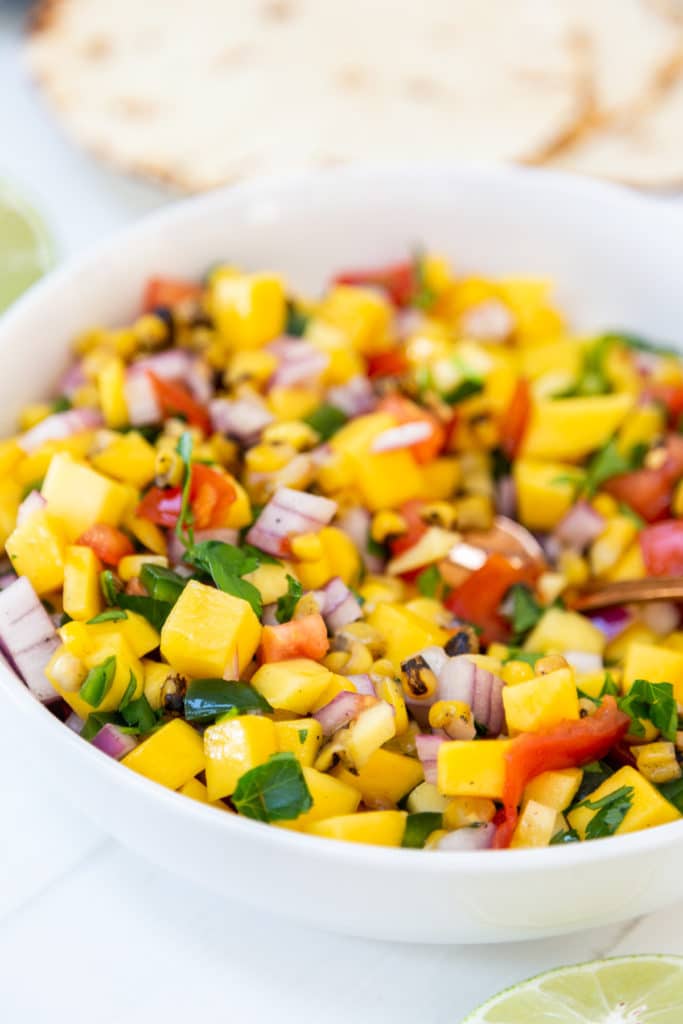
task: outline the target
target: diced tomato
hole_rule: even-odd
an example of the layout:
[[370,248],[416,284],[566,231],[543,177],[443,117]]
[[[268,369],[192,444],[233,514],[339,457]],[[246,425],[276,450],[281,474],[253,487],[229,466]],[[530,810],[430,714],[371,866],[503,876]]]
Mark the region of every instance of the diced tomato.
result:
[[421,516],[421,512],[425,502],[419,499],[414,499],[405,503],[399,510],[407,525],[407,531],[391,540],[390,549],[393,557],[398,556],[418,542],[427,530],[427,526]]
[[307,658],[318,661],[325,656],[329,648],[329,641],[324,620],[318,612],[275,626],[265,626],[261,633],[260,656],[262,662],[276,662],[296,658]]
[[[190,505],[192,510],[194,526],[199,529],[218,528],[224,527],[227,514],[236,497],[236,491],[229,478],[217,470],[196,462],[192,467],[192,478],[190,486]],[[163,527],[175,528],[182,507],[182,491],[180,487],[161,488],[154,486],[147,493],[137,508],[137,515]]]
[[171,307],[187,299],[200,297],[202,290],[201,286],[193,282],[178,279],[163,277],[153,277],[148,280],[145,287],[142,304],[143,312],[147,313],[161,307]]
[[372,380],[382,377],[395,376],[400,376],[408,370],[409,364],[405,353],[400,349],[393,349],[393,350],[368,356],[366,361],[367,373],[368,377]]
[[385,290],[392,303],[399,308],[403,308],[409,305],[416,290],[415,267],[411,262],[403,262],[379,268],[371,269],[352,270],[340,273],[333,280],[335,284],[379,287]]
[[446,605],[457,617],[483,627],[496,616],[500,605],[507,591],[516,583],[529,581],[531,570],[527,565],[516,567],[503,555],[494,552],[489,554],[483,566],[474,572],[446,598]]
[[183,385],[162,379],[148,369],[147,375],[152,384],[156,398],[165,416],[182,415],[190,425],[198,427],[207,435],[211,432],[211,422],[207,409],[193,398]]
[[656,576],[668,576],[683,575],[683,520],[665,520],[647,527],[641,531],[639,538],[645,566],[649,575]]
[[416,422],[429,424],[432,430],[431,436],[408,447],[418,463],[424,463],[432,461],[443,448],[446,437],[446,431],[436,416],[407,399],[399,395],[389,395],[379,402],[378,411],[388,413],[394,417],[399,425]]
[[137,509],[136,515],[162,527],[173,528],[176,524],[181,511],[182,503],[182,491],[180,487],[161,488],[154,485],[144,496]]
[[563,722],[544,733],[524,733],[513,740],[505,757],[506,767],[503,796],[505,816],[497,830],[494,845],[498,848],[508,848],[518,820],[518,810],[526,785],[536,776],[546,771],[577,767],[602,758],[624,738],[631,724],[630,716],[619,710],[613,696],[606,696],[595,714],[579,720]]
[[672,426],[677,424],[683,412],[683,384],[667,384],[655,382],[647,382],[642,397],[651,399],[664,405],[666,409],[669,421]]
[[666,448],[666,458],[662,465],[655,469],[645,468],[616,476],[606,481],[602,486],[604,490],[618,500],[627,504],[647,522],[654,522],[667,516],[669,512],[674,485],[683,474],[683,437],[672,434],[667,437]]
[[501,446],[508,457],[513,458],[517,453],[521,445],[531,412],[531,393],[528,381],[524,378],[520,378],[517,383],[510,404],[501,419],[500,428]]
[[128,536],[118,529],[108,524],[97,523],[85,531],[77,540],[76,544],[90,547],[102,562],[109,565],[116,565],[123,557],[134,554],[134,546]]

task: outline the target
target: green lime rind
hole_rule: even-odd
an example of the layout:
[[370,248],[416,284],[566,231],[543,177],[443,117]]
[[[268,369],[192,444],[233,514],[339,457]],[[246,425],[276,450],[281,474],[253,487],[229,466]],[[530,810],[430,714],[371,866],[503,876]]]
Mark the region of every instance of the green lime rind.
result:
[[42,220],[36,212],[28,205],[4,182],[0,182],[0,313],[4,310],[20,295],[55,264],[55,252],[53,242]]
[[501,992],[469,1015],[461,1024],[560,1024],[681,1024],[683,1020],[683,957],[663,955],[635,955],[599,960],[560,968],[541,974]]

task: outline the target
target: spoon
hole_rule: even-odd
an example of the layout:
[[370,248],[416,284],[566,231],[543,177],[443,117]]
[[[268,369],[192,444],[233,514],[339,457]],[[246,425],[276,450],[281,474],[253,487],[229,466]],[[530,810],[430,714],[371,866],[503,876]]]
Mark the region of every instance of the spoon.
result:
[[658,600],[666,600],[683,601],[683,576],[628,580],[611,583],[602,583],[595,581],[583,587],[572,596],[568,595],[567,604],[576,611],[596,610],[614,605],[628,603],[640,603]]
[[442,577],[449,586],[458,587],[474,571],[482,567],[490,553],[502,554],[517,568],[529,563],[545,564],[545,557],[541,545],[529,531],[518,523],[504,516],[496,516],[490,530],[474,530],[465,532],[461,541],[452,548],[447,558],[442,561],[439,566]]

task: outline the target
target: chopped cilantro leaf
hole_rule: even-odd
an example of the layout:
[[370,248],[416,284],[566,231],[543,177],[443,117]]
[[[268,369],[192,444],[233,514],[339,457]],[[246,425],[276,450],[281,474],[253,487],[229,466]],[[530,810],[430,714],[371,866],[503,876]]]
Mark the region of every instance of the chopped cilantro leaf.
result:
[[190,502],[190,494],[192,474],[192,467],[193,441],[192,434],[185,430],[179,439],[176,450],[184,464],[184,477],[183,482],[181,508],[176,525],[176,534],[183,542],[186,536],[190,544],[193,544],[193,529],[194,519]]
[[622,823],[632,805],[634,790],[633,786],[623,786],[596,801],[587,799],[577,806],[596,811],[586,827],[586,839],[593,839],[613,835]]
[[294,819],[311,808],[312,800],[300,764],[292,753],[285,752],[272,755],[265,764],[258,765],[241,776],[232,798],[233,804],[239,813],[252,819],[268,822]]
[[321,442],[326,442],[348,421],[348,417],[342,410],[331,404],[324,404],[319,406],[302,420],[318,433]]
[[636,679],[626,695],[619,700],[619,708],[630,716],[632,723],[630,730],[632,735],[644,735],[645,730],[641,720],[645,719],[651,721],[659,730],[665,738],[671,741],[675,741],[678,724],[677,703],[674,694],[673,685],[667,682],[654,683],[641,679]]
[[443,584],[442,576],[436,564],[434,564],[421,571],[416,580],[417,587],[421,595],[430,598],[436,598]]
[[127,619],[127,614],[125,610],[118,608],[110,608],[88,620],[87,624],[95,624],[109,622],[119,621]]
[[407,815],[403,839],[401,845],[405,848],[423,849],[430,835],[436,830],[442,828],[442,814],[437,812],[420,812]]
[[291,620],[298,602],[303,594],[303,587],[295,578],[288,574],[287,577],[288,589],[286,594],[280,597],[277,601],[276,613],[275,613],[278,623],[283,623]]
[[511,618],[513,630],[517,637],[525,635],[535,626],[543,615],[545,610],[538,602],[530,588],[522,584],[514,584],[507,593],[512,599],[512,613]]

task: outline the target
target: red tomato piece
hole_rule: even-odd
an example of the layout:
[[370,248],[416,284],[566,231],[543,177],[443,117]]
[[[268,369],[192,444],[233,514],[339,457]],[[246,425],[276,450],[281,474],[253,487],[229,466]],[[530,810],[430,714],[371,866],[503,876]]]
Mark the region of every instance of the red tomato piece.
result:
[[664,405],[666,409],[669,421],[671,425],[676,425],[683,411],[683,384],[667,384],[655,382],[649,382],[645,388],[642,397],[651,399]]
[[393,416],[399,425],[418,422],[428,424],[432,430],[431,436],[408,447],[418,463],[424,463],[432,461],[443,448],[446,437],[446,431],[436,416],[413,402],[399,395],[388,395],[378,405],[378,411],[384,412]]
[[214,468],[196,462],[192,467],[192,477],[190,489],[190,497],[195,526],[200,529],[225,527],[226,517],[237,496],[235,488],[227,476]]
[[211,432],[211,422],[207,409],[193,398],[183,385],[162,379],[148,369],[147,375],[153,386],[156,398],[160,405],[165,416],[179,415],[184,416],[188,423],[199,428],[207,435]]
[[406,532],[391,540],[390,545],[391,554],[395,557],[401,554],[418,542],[427,530],[427,526],[421,517],[421,511],[425,503],[419,499],[412,499],[404,504],[399,510],[401,515],[406,522],[407,526]]
[[513,458],[517,453],[521,445],[531,412],[531,395],[529,383],[525,378],[519,378],[509,406],[502,417],[500,425],[501,446],[508,458]]
[[176,524],[181,511],[182,503],[182,491],[180,487],[162,488],[154,486],[145,494],[136,511],[137,516],[146,519],[155,524],[162,527],[173,528]]
[[408,361],[403,351],[399,349],[395,349],[390,351],[368,356],[366,360],[367,372],[368,377],[372,380],[380,377],[395,376],[401,376],[408,370],[409,366]]
[[198,298],[202,293],[202,287],[196,283],[178,279],[163,277],[152,277],[147,281],[143,296],[142,306],[143,312],[147,313],[161,307],[171,307],[185,300],[192,298]]
[[529,581],[531,569],[527,566],[516,567],[503,555],[494,552],[489,554],[483,566],[474,572],[458,587],[449,595],[445,602],[446,606],[459,618],[483,627],[491,622],[497,617],[498,609],[507,591],[516,583]]
[[276,662],[296,658],[307,658],[318,661],[325,656],[329,648],[329,641],[324,620],[318,612],[275,626],[265,626],[262,631],[260,649],[261,662]]
[[639,538],[645,566],[649,575],[656,576],[674,576],[683,574],[683,520],[664,520],[642,530]]
[[409,305],[416,290],[415,269],[413,264],[409,262],[402,262],[383,267],[372,269],[351,270],[337,274],[333,280],[335,284],[341,284],[359,286],[373,286],[382,288],[387,294],[393,304],[399,308],[403,308]]
[[611,478],[602,485],[603,489],[617,500],[626,503],[647,522],[654,522],[665,517],[669,512],[674,485],[683,474],[683,437],[672,434],[666,439],[666,459],[662,465],[655,469],[645,468]]
[[594,715],[574,721],[566,721],[543,733],[520,735],[513,740],[505,758],[506,764],[503,798],[505,817],[497,830],[494,844],[496,848],[508,848],[518,820],[518,809],[525,788],[529,781],[543,772],[577,767],[602,758],[624,738],[631,724],[630,716],[619,710],[613,696],[606,696]]
[[97,523],[85,531],[77,540],[76,544],[90,547],[102,562],[108,565],[116,565],[123,557],[134,554],[135,548],[129,537],[118,529],[110,525]]

